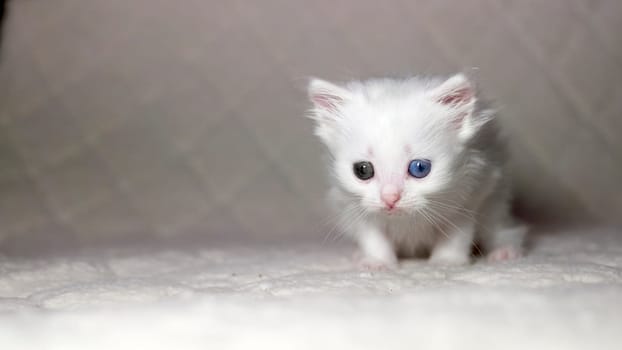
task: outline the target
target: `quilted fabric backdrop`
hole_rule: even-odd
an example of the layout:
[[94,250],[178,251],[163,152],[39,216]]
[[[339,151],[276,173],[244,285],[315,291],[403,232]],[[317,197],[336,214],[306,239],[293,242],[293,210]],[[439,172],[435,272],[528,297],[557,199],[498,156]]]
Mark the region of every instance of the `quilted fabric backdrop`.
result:
[[303,117],[307,104],[304,89],[306,78],[312,75],[336,80],[392,74],[447,73],[459,70],[473,71],[484,91],[498,101],[515,158],[515,174],[520,210],[537,220],[622,222],[622,41],[622,4],[619,0],[477,1],[438,0],[336,1],[70,0],[15,0],[9,1],[0,61],[0,230],[7,250],[38,244],[64,246],[129,238],[199,235],[210,238],[269,239],[301,238],[322,239],[327,214],[323,201],[326,182],[318,143],[312,136],[311,123]]

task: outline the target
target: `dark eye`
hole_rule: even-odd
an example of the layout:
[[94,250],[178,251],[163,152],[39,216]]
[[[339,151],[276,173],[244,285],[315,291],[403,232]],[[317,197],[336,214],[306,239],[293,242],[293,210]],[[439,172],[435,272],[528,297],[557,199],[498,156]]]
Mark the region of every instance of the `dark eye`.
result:
[[431,169],[431,161],[424,159],[415,159],[410,162],[408,169],[410,175],[416,178],[424,178],[430,173]]
[[367,161],[360,161],[362,162],[358,162],[354,163],[353,168],[354,173],[359,179],[363,180],[367,180],[373,177],[374,175],[374,169],[372,163]]

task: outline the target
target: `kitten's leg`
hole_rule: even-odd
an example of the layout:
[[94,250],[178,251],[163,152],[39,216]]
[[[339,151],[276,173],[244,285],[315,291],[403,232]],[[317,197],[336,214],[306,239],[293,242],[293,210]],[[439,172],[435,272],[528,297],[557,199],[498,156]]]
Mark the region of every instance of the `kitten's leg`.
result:
[[516,225],[514,226],[499,226],[495,228],[487,238],[486,247],[489,252],[487,256],[488,261],[501,261],[515,259],[521,257],[523,254],[523,243],[525,235],[526,235],[527,227],[523,225]]
[[433,248],[430,258],[430,262],[443,265],[461,265],[468,264],[470,261],[471,252],[475,230],[475,225],[471,222],[463,222],[465,223],[458,224],[450,230],[445,229],[446,236],[442,232],[441,235],[443,235]]
[[523,244],[527,230],[527,226],[517,223],[510,213],[507,205],[497,205],[492,208],[481,217],[486,218],[481,221],[478,231],[481,243],[487,252],[487,259],[490,261],[501,261],[514,259],[523,256]]
[[482,213],[478,230],[480,240],[487,253],[487,257],[488,261],[501,261],[514,259],[523,256],[523,245],[527,230],[527,226],[521,224],[511,215],[507,200],[500,200],[494,201],[494,197],[493,200],[488,201],[487,205],[482,208]]
[[393,268],[397,266],[397,257],[393,245],[387,236],[381,231],[377,225],[373,224],[367,224],[363,225],[360,225],[357,234],[357,240],[363,256],[360,257],[359,264],[363,267],[371,269],[378,269]]

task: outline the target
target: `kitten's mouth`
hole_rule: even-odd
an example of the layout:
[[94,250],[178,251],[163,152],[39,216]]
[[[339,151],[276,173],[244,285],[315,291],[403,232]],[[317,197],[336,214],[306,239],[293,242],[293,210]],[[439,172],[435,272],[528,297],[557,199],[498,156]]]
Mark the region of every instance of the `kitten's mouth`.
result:
[[385,207],[383,208],[383,212],[388,215],[397,215],[401,214],[402,211],[398,208],[394,206],[390,207]]

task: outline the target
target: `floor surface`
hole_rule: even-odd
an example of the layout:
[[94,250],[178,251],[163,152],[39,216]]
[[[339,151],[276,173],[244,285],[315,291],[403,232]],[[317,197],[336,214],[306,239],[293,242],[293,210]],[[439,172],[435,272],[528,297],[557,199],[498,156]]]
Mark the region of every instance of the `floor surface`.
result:
[[592,229],[543,234],[534,237],[528,257],[515,261],[494,264],[483,261],[460,267],[437,267],[422,261],[404,261],[397,271],[371,272],[358,269],[351,260],[353,248],[347,245],[293,243],[276,246],[256,246],[224,245],[220,248],[198,245],[187,249],[133,247],[101,249],[95,252],[36,258],[0,257],[0,349],[106,349],[135,348],[163,349],[250,348],[317,348],[478,349],[495,348],[622,349],[622,232],[614,229]]

